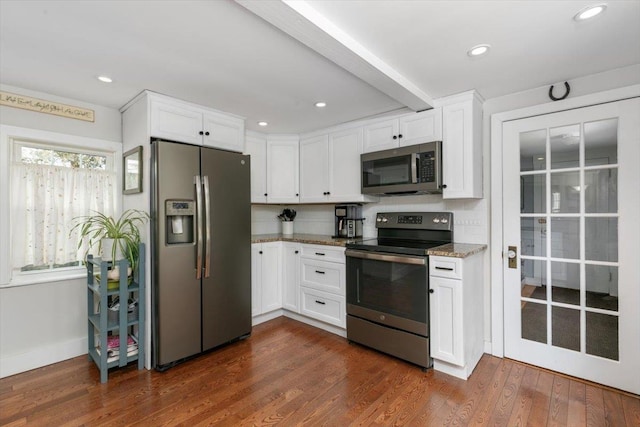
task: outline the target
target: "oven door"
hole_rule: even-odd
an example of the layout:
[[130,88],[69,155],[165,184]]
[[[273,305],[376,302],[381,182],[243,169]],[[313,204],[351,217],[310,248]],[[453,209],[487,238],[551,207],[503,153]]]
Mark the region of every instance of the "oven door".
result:
[[380,324],[427,337],[428,333],[428,257],[373,252],[348,249],[346,253],[346,262],[347,314],[365,319]]

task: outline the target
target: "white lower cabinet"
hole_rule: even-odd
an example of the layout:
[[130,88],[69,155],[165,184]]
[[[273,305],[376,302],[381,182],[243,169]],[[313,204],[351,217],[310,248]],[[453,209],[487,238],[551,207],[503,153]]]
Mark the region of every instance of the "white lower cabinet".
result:
[[252,244],[252,316],[260,315],[282,308],[282,289],[281,285],[282,281],[281,242],[269,242]]
[[282,308],[297,313],[299,312],[299,294],[300,272],[300,250],[301,244],[295,243],[283,242],[282,245],[282,296]]
[[467,379],[479,361],[484,351],[483,308],[483,284],[482,253],[463,258],[429,256],[430,277],[429,281],[430,293],[429,305],[430,311],[430,350],[434,363],[434,369],[463,379]]
[[346,308],[345,297],[311,288],[300,286],[300,314],[343,328],[346,327]]
[[[313,324],[322,328],[321,322],[344,329],[346,328],[346,297],[345,248],[326,245],[315,245],[292,242],[278,242],[252,243],[252,316],[259,322],[269,320],[279,310],[285,309],[284,314],[291,313],[302,315],[293,318],[303,321],[307,318],[321,321]],[[327,328],[332,332],[337,333],[337,329]]]
[[300,261],[300,313],[308,317],[328,323],[346,329],[346,281],[344,248],[303,244],[302,249],[302,255]]

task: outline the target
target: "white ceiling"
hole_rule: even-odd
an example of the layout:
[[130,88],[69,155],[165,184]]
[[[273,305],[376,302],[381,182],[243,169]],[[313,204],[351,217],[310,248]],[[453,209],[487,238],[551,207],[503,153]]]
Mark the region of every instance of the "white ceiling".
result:
[[[432,99],[476,88],[487,99],[609,70],[640,63],[640,1],[609,0],[606,12],[591,22],[573,22],[573,14],[593,1],[460,1],[300,1],[294,2],[240,0],[194,1],[24,1],[0,0],[0,82],[119,109],[144,88],[246,117],[247,128],[272,133],[300,133],[405,107],[428,108]],[[471,59],[465,53],[472,45],[489,42],[493,48],[486,57]],[[94,78],[101,74],[111,75],[115,82],[106,86]],[[312,106],[316,100],[326,100],[330,106],[321,110]],[[259,119],[269,121],[268,128],[257,128]]]

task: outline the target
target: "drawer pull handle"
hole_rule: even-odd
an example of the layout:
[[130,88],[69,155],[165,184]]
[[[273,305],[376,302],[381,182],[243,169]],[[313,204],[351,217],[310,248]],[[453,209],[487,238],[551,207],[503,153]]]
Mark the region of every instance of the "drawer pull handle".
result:
[[325,274],[325,272],[324,271],[320,271],[316,270],[315,272],[318,274]]
[[315,255],[324,256],[325,256],[325,253],[315,252]]
[[314,301],[318,304],[325,305],[326,303],[322,301],[316,300]]
[[436,266],[435,269],[440,270],[452,271],[454,270],[453,268],[443,267]]

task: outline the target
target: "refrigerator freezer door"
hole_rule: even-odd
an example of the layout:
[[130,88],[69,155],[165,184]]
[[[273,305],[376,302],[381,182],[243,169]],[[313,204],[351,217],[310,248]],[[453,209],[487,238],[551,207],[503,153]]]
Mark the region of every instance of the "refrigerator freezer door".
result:
[[[167,244],[167,229],[172,226],[170,216],[168,222],[165,200],[196,201],[196,189],[194,177],[200,174],[200,147],[159,141],[155,141],[153,147],[152,222],[153,238],[152,288],[154,305],[153,324],[154,356],[153,365],[160,368],[176,361],[201,352],[201,280],[197,279],[196,264],[196,246],[199,242],[176,244]],[[200,218],[196,218],[191,224],[198,224]]]
[[250,195],[250,157],[236,153],[212,149],[202,148],[202,175],[204,180],[208,180],[209,208],[210,215],[205,222],[209,224],[210,242],[205,247],[205,258],[210,257],[209,277],[203,277],[202,292],[202,335],[203,351],[210,349],[251,332],[251,218]]

